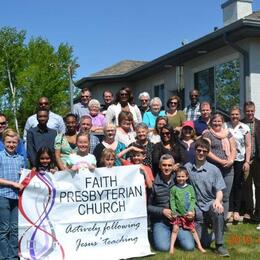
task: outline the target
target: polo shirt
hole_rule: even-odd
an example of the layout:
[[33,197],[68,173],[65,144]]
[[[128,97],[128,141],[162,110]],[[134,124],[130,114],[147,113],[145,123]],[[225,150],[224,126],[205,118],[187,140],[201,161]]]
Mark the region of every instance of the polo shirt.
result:
[[188,162],[185,167],[189,173],[189,179],[195,191],[196,195],[197,202],[197,206],[204,212],[209,211],[211,205],[216,198],[216,193],[226,188],[225,182],[219,169],[214,165],[206,161],[200,168],[197,168],[195,164]]
[[208,125],[206,121],[205,123],[204,119],[203,121],[201,117],[198,118],[198,119],[194,121],[194,125],[195,131],[197,136],[201,136],[204,130],[208,129]]

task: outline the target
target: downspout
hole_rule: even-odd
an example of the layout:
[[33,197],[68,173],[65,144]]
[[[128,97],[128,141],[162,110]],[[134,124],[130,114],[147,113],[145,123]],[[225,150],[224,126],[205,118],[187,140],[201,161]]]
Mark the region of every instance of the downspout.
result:
[[[226,31],[223,35],[223,36],[225,43],[241,54],[242,54],[243,58],[243,69],[244,89],[243,93],[245,101],[247,100],[246,91],[247,88],[250,92],[251,94],[251,89],[249,89],[249,77],[250,75],[249,70],[250,72],[249,65],[249,53],[245,50],[242,48],[237,44],[229,40],[228,37],[227,33]],[[250,94],[249,96],[251,96]]]

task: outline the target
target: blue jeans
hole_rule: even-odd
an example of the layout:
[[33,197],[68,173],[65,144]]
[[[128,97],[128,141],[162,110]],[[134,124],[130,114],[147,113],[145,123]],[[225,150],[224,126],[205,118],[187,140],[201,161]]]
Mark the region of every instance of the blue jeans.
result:
[[[153,223],[153,230],[152,228],[153,236],[153,242],[155,250],[162,251],[169,251],[170,247],[171,235],[172,229],[172,225],[169,225],[165,224],[162,220],[162,222],[157,222]],[[192,251],[193,250],[195,246],[193,237],[190,231],[186,230],[180,229],[178,234],[177,241],[180,247],[184,250],[188,251]]]
[[0,259],[18,259],[18,200],[5,198],[0,196]]

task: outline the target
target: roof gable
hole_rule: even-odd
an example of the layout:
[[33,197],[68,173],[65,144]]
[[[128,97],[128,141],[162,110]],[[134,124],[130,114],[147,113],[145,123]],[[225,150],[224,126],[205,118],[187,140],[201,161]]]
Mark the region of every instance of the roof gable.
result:
[[90,75],[91,77],[106,76],[118,75],[122,75],[131,71],[147,63],[146,61],[125,60],[124,60],[122,61],[120,61],[120,62],[113,65],[98,72],[94,73]]

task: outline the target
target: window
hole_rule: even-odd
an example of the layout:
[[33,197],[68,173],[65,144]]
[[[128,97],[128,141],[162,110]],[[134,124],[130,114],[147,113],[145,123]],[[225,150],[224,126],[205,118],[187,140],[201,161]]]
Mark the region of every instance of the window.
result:
[[214,68],[211,68],[207,69],[197,73],[195,73],[195,89],[198,89],[200,92],[200,101],[209,101],[212,105],[214,102]]
[[161,99],[163,106],[165,103],[165,88],[164,83],[160,83],[162,84],[155,85],[154,88],[154,97],[159,97]]
[[240,68],[239,61],[240,60],[236,59],[229,62],[224,63],[199,72],[194,74],[194,78],[195,88],[200,91],[200,101],[209,101],[215,109],[220,111],[224,113],[228,113],[231,107],[235,105],[239,105],[240,81]]

